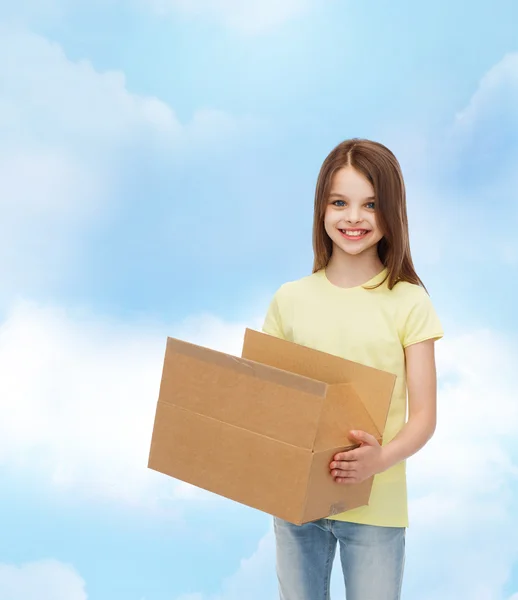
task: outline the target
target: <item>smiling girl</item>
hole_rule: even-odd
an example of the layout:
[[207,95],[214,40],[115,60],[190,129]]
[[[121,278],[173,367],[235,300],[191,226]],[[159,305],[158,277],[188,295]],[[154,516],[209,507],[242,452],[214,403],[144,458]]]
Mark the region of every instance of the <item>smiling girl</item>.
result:
[[362,431],[351,432],[350,436],[360,447],[336,455],[329,466],[330,474],[339,485],[351,485],[375,476],[369,505],[300,526],[274,518],[280,600],[328,600],[332,565],[336,549],[339,544],[347,600],[400,600],[405,558],[405,537],[408,520],[405,460],[423,447],[433,435],[436,424],[436,376],[434,342],[443,336],[441,325],[425,288],[415,271],[410,252],[405,187],[399,163],[391,151],[381,144],[364,139],[352,139],[339,144],[324,161],[316,185],[313,230],[314,263],[312,275],[281,285],[271,302],[263,327],[266,333],[395,374],[397,378],[381,447],[374,437]]

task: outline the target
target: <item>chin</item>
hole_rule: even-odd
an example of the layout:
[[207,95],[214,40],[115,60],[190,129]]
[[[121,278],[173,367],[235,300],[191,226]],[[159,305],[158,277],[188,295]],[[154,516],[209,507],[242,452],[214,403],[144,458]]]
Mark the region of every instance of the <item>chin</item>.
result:
[[363,254],[363,253],[371,251],[376,248],[377,244],[361,245],[355,245],[354,241],[351,245],[344,245],[343,240],[339,240],[343,243],[339,244],[335,242],[334,245],[342,252],[348,255],[354,256]]
[[353,256],[360,255],[364,253],[370,249],[368,248],[362,248],[360,249],[352,249],[354,250],[348,249],[341,249],[347,254]]

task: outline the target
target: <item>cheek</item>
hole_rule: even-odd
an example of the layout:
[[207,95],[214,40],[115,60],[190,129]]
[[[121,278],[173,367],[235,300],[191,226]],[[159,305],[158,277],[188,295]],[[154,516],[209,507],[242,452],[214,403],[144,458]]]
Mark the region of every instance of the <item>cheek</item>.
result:
[[334,229],[336,224],[337,219],[335,214],[331,211],[327,210],[324,215],[324,226],[327,233],[328,233]]

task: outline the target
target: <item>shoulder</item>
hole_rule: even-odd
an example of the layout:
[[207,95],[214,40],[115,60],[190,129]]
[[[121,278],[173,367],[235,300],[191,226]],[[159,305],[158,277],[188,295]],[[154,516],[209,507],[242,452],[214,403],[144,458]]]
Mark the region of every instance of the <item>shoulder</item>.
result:
[[399,281],[391,291],[392,296],[399,303],[403,303],[409,307],[425,302],[430,301],[430,297],[427,291],[422,286],[404,281]]
[[277,290],[274,295],[276,300],[280,302],[287,301],[291,301],[307,294],[311,290],[315,288],[322,276],[321,272],[317,272],[300,278],[283,283]]
[[403,281],[399,281],[390,292],[394,312],[398,321],[402,325],[415,314],[433,312],[434,308],[430,296],[424,287],[419,285]]
[[443,335],[442,327],[439,318],[436,312],[429,294],[422,286],[405,282],[398,282],[393,289],[393,296],[396,301],[396,319],[402,343],[404,347],[414,343],[428,339],[440,339]]
[[300,305],[301,300],[309,296],[311,291],[315,286],[316,274],[303,277],[296,280],[289,281],[281,285],[274,294],[268,309],[263,326],[263,331],[284,339],[290,339],[290,332],[292,325],[294,308]]

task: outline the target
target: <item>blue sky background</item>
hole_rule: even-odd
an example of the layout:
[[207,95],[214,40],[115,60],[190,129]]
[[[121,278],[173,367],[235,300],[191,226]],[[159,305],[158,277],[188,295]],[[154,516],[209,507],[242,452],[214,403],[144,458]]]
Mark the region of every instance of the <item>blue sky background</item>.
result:
[[[269,517],[149,472],[146,463],[166,335],[171,335],[238,354],[244,326],[259,326],[271,295],[282,282],[308,274],[312,263],[311,226],[314,185],[322,161],[335,144],[351,136],[371,137],[390,146],[399,158],[406,178],[414,258],[448,332],[438,349],[440,422],[434,441],[409,463],[411,514],[404,598],[415,600],[449,599],[514,600],[518,597],[517,491],[517,407],[514,376],[517,357],[518,226],[518,7],[512,0],[474,3],[350,2],[302,0],[269,1],[175,0],[92,1],[64,0],[0,0],[0,336],[0,524],[0,598],[7,600],[271,600],[275,598],[274,550]],[[338,570],[332,583],[337,594],[341,591]]]

